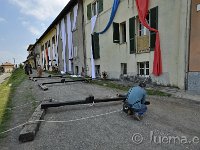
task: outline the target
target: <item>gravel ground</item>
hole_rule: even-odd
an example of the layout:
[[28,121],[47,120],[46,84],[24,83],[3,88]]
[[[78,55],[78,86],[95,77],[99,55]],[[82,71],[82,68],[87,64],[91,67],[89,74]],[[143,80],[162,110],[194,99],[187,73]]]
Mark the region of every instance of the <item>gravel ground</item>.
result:
[[[7,137],[1,143],[1,149],[18,150],[76,150],[86,149],[84,150],[96,149],[100,150],[121,149],[130,149],[142,150],[146,149],[151,150],[159,150],[163,149],[172,150],[182,150],[186,149],[191,150],[195,150],[200,149],[200,141],[198,141],[197,136],[200,140],[200,119],[199,104],[189,100],[184,100],[176,98],[149,96],[148,99],[151,103],[148,108],[148,111],[141,122],[135,121],[132,117],[128,116],[121,111],[122,106],[122,102],[114,102],[89,105],[66,106],[57,108],[52,108],[48,109],[44,119],[47,121],[68,121],[66,122],[55,123],[45,122],[42,123],[34,141],[25,143],[19,143],[18,139],[20,128],[9,133]],[[49,89],[48,91],[39,90],[38,83],[53,81],[61,81],[60,77],[55,79],[40,79],[36,82],[26,81],[21,85],[14,97],[16,105],[24,102],[19,95],[23,93],[23,94],[27,93],[27,88],[34,96],[36,101],[52,98],[56,101],[63,101],[82,100],[91,94],[95,96],[95,98],[115,97],[116,93],[123,93],[121,91],[81,82],[77,83],[67,83],[63,84],[47,85]],[[26,121],[31,112],[32,107],[20,109],[14,115],[11,127],[15,126]],[[134,134],[141,135],[143,140],[140,144],[136,144],[132,139]],[[194,139],[194,143],[184,144],[186,142],[184,136],[189,140]],[[175,137],[179,137],[182,141],[177,140],[175,145],[173,140],[169,139]],[[140,143],[140,136],[136,138]]]

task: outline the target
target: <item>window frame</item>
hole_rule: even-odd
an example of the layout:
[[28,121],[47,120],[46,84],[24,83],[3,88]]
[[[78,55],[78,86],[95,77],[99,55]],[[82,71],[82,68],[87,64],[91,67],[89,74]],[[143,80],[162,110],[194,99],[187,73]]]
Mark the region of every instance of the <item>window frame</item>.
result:
[[127,63],[121,63],[121,74],[123,75],[127,75]]
[[[137,62],[138,75],[142,77],[149,77],[150,73],[149,71],[150,69],[149,65],[149,61],[146,61],[142,62]],[[141,74],[141,70],[145,71],[144,72],[144,74]],[[142,64],[145,66],[143,67],[139,66]],[[148,75],[147,73],[148,71]]]

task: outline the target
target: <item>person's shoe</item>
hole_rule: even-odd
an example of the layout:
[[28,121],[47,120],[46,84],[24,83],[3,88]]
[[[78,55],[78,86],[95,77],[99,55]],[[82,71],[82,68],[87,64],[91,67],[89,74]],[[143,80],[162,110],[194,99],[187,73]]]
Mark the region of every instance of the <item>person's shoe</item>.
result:
[[134,115],[134,119],[138,121],[142,120],[141,119],[138,113],[135,113]]
[[131,115],[132,113],[130,109],[127,111],[127,115]]

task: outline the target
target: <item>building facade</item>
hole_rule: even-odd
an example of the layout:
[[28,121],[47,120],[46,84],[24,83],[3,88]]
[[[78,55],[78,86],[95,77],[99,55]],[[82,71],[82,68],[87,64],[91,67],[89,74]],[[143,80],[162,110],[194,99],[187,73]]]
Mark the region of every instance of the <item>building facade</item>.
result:
[[0,66],[3,67],[3,72],[7,73],[11,73],[14,69],[14,64],[12,64],[8,62],[4,63]]
[[[189,30],[190,1],[188,0],[177,1],[171,0],[166,1],[162,0],[149,0],[149,11],[146,19],[150,26],[158,30],[160,34],[160,42],[162,63],[163,73],[159,76],[152,75],[154,58],[155,38],[155,33],[150,31],[141,24],[139,20],[137,8],[135,0],[130,1],[124,0],[120,0],[120,2],[114,18],[111,25],[105,33],[97,35],[97,40],[91,43],[91,25],[93,22],[93,18],[96,14],[97,16],[93,34],[95,37],[95,32],[100,32],[105,28],[111,15],[115,0],[110,1],[102,0],[92,1],[94,0],[84,0],[84,12],[85,18],[84,22],[85,30],[85,39],[87,54],[88,75],[92,75],[91,54],[90,50],[91,44],[100,46],[98,48],[94,47],[93,52],[98,53],[98,57],[94,57],[95,71],[96,75],[100,74],[104,71],[108,72],[108,77],[118,79],[124,77],[132,78],[143,77],[150,77],[152,81],[158,84],[174,86],[184,89],[185,88],[186,68],[186,61],[187,57],[186,54],[188,50]],[[98,9],[102,7],[100,12]]]
[[[178,87],[182,89],[194,90],[199,89],[200,85],[199,79],[200,75],[199,61],[200,47],[198,40],[200,39],[199,32],[200,24],[199,20],[200,10],[200,0],[170,0],[166,1],[162,0],[149,0],[148,12],[145,21],[154,31],[148,29],[141,23],[136,2],[138,0],[70,0],[70,1],[34,45],[39,53],[39,63],[48,70],[52,70],[54,66],[58,67],[60,71],[76,74],[88,75],[94,78],[102,77],[106,73],[107,77],[111,79],[128,79],[134,81],[141,78],[149,79],[153,82],[160,85],[165,85]],[[153,71],[155,58],[156,36],[155,30],[159,32],[162,73],[157,75]]]

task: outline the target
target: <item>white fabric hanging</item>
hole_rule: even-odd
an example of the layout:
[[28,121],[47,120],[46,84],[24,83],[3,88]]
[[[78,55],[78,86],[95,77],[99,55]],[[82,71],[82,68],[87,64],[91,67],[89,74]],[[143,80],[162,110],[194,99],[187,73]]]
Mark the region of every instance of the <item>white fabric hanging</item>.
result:
[[42,67],[44,68],[44,58],[45,60],[44,55],[44,49],[42,52],[42,64],[43,66]]
[[61,22],[61,25],[62,39],[63,46],[62,57],[64,65],[63,71],[66,72],[67,71],[66,68],[66,35],[65,24],[64,17]]
[[51,65],[51,47],[48,47],[48,59],[49,57],[48,61],[49,60],[48,64]]
[[58,41],[60,30],[59,32],[60,28],[59,30],[59,24],[57,24],[56,29],[57,34],[56,35],[57,39],[56,37],[56,43],[55,56],[55,61],[56,59],[55,64],[59,65],[58,64]]
[[54,62],[55,58],[55,44],[52,44],[52,54],[53,64],[51,65],[55,65],[55,60]]
[[[94,60],[92,46],[92,42],[91,45],[91,61],[92,75],[92,79],[95,79],[96,78],[95,71],[95,64]],[[97,15],[96,15],[92,17],[91,20],[91,35],[94,31],[94,28],[96,23],[97,17]]]
[[72,53],[73,44],[72,41],[72,35],[71,24],[71,20],[70,13],[68,13],[67,16],[67,27],[68,41],[68,45],[69,59],[68,64],[69,62],[69,71],[72,71],[71,59],[73,58]]
[[72,30],[75,30],[76,28],[76,24],[78,12],[78,3],[73,9],[74,18],[73,23]]

